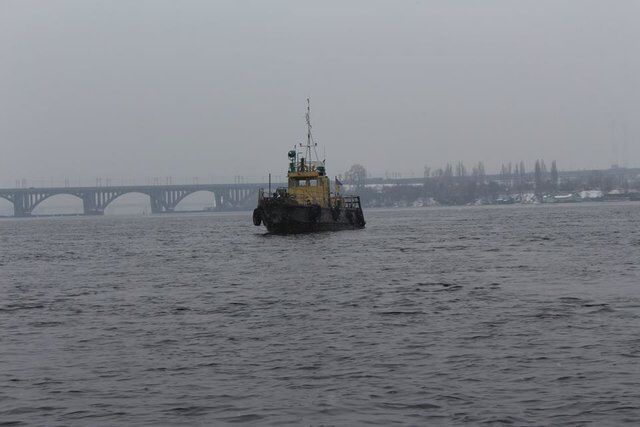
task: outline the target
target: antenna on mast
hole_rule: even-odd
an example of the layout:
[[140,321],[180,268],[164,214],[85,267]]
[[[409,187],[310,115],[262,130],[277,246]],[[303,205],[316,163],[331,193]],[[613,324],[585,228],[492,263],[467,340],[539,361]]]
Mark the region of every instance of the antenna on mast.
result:
[[311,131],[312,127],[310,117],[310,99],[308,98],[306,99],[307,103],[307,109],[305,117],[306,119],[308,133],[307,131],[307,143],[305,156],[309,162],[311,155],[311,146],[312,138]]
[[307,132],[307,136],[306,157],[308,161],[311,160],[312,148],[315,156],[314,162],[318,162],[319,160],[317,152],[317,144],[314,140],[311,132],[312,128],[310,116],[310,99],[308,96],[307,101],[307,109],[305,117],[306,119],[308,134]]

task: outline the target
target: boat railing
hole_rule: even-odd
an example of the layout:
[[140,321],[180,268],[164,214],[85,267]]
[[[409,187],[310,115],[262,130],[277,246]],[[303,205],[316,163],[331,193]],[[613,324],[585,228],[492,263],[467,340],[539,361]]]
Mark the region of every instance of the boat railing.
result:
[[[343,196],[341,195],[332,195],[330,199],[330,203],[334,206],[339,205],[347,209],[361,209],[361,203],[360,196],[348,195]],[[258,200],[266,200],[275,199],[283,197],[288,197],[287,188],[283,187],[279,187],[271,194],[263,188],[260,188],[258,192]]]
[[287,192],[287,188],[285,187],[277,187],[273,193],[270,193],[263,188],[260,188],[258,192],[258,198],[259,200],[268,199],[272,199],[286,196]]
[[361,205],[360,198],[359,196],[344,196],[343,198],[346,209],[347,208],[361,209]]

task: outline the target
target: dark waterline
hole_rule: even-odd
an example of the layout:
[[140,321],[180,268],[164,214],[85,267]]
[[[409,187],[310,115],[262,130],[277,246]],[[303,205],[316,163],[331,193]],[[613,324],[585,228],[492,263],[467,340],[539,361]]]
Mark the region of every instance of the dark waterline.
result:
[[446,424],[511,423],[518,425],[611,425],[640,422],[640,291],[640,203],[481,207],[366,211],[366,230],[293,236],[270,236],[251,224],[251,213],[175,216],[50,218],[0,221],[0,425],[150,425],[252,423],[261,425]]

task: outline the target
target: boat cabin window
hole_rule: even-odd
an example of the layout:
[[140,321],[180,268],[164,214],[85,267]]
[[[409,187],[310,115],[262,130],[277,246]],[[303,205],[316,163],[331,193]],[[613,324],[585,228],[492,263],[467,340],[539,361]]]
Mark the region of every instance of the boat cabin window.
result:
[[319,186],[319,181],[316,179],[294,179],[291,181],[293,187],[300,187],[315,186],[313,187]]

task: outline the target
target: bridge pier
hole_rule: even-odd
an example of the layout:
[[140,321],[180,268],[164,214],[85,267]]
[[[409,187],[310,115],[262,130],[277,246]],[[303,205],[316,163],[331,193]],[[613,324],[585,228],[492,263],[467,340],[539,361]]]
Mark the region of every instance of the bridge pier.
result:
[[218,193],[217,193],[214,194],[215,200],[215,207],[217,211],[222,211],[223,209],[223,198],[219,191]]
[[175,205],[172,201],[172,192],[161,189],[158,189],[153,191],[149,194],[150,198],[151,211],[153,215],[154,214],[169,213],[174,212]]
[[31,216],[31,211],[29,208],[29,204],[27,199],[29,194],[16,194],[13,199],[14,215],[16,217],[27,217]]
[[22,205],[16,202],[14,202],[14,217],[29,217],[31,216],[31,212],[26,211]]
[[216,203],[216,211],[233,211],[236,207],[234,203],[233,194],[233,190],[227,190],[227,191],[216,193],[215,197]]
[[104,209],[100,208],[96,203],[98,196],[96,191],[88,191],[82,194],[83,207],[83,211],[84,215],[104,215]]
[[161,192],[156,190],[152,192],[149,196],[150,197],[151,213],[154,214],[162,213],[163,211]]

